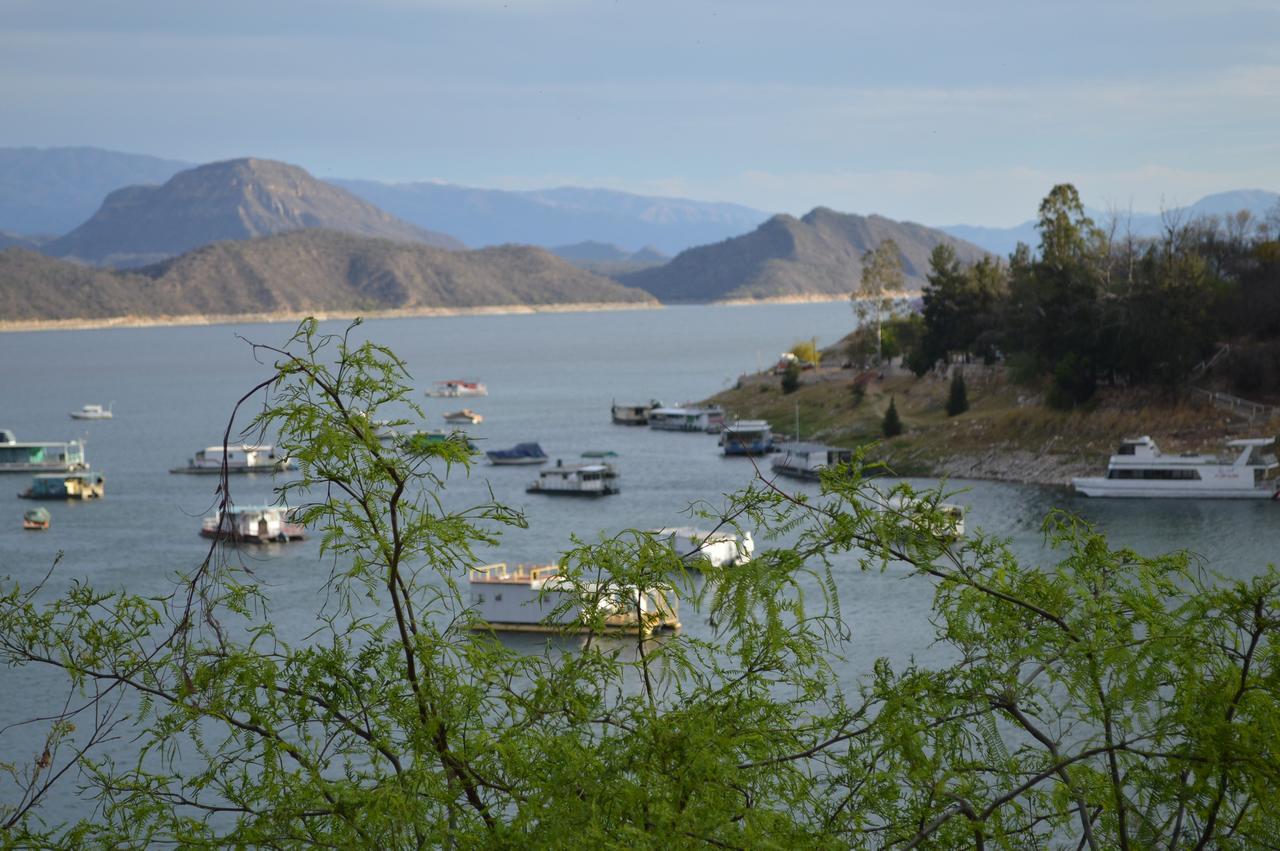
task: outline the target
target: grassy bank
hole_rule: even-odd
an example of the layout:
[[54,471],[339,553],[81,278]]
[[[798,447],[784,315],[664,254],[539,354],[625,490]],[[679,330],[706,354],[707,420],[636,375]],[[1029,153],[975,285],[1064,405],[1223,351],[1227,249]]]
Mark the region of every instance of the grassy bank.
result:
[[[1086,408],[1061,412],[1046,407],[1038,388],[1011,383],[1003,366],[963,365],[967,388],[970,410],[952,418],[944,412],[951,376],[932,373],[920,379],[901,367],[888,368],[881,374],[829,367],[803,372],[799,389],[789,395],[782,392],[780,376],[765,373],[742,377],[737,387],[712,397],[732,416],[768,419],[777,432],[791,434],[795,430],[798,411],[800,437],[845,446],[879,442],[872,453],[900,475],[923,475],[1064,484],[1073,476],[1100,472],[1121,437],[1150,434],[1166,453],[1200,450],[1221,453],[1224,441],[1235,437],[1276,435],[1280,421],[1249,421],[1182,393],[1104,388]],[[906,428],[905,434],[887,441],[881,437],[881,422],[891,397]],[[864,386],[861,398],[854,391],[855,382]]]

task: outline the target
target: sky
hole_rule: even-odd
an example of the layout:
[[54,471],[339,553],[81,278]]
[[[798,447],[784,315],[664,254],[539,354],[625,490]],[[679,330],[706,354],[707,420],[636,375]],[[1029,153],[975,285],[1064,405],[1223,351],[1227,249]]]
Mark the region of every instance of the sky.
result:
[[110,0],[0,0],[0,146],[93,146],[200,162],[250,155],[298,163],[320,177],[422,180],[511,189],[572,185],[740,203],[768,211],[801,214],[816,206],[934,224],[1012,225],[1030,218],[1052,184],[1071,181],[1094,208],[1151,212],[1192,202],[1209,193],[1242,188],[1280,189],[1280,2],[1269,0],[1018,2],[856,2],[852,0],[538,0]]

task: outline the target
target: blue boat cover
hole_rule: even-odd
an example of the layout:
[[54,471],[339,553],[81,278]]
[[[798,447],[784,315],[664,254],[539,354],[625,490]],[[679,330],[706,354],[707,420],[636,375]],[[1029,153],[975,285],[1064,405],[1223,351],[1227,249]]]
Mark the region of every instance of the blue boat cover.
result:
[[511,449],[505,450],[495,450],[486,452],[487,456],[492,459],[547,458],[546,454],[536,442],[520,443]]

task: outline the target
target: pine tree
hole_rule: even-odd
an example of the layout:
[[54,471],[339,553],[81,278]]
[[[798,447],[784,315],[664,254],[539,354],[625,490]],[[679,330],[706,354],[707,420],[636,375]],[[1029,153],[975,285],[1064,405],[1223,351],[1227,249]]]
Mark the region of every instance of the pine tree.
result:
[[966,387],[962,372],[958,370],[954,374],[951,382],[949,395],[946,405],[946,412],[949,417],[954,417],[968,410],[969,406]]
[[890,403],[882,422],[882,429],[883,435],[887,438],[891,438],[899,435],[903,433],[904,427],[900,419],[896,407],[895,400],[892,396]]

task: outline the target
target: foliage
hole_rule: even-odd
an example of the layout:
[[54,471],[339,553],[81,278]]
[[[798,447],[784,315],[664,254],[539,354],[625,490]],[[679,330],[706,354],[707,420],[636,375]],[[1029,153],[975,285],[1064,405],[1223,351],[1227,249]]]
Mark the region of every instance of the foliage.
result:
[[946,412],[949,417],[953,417],[965,412],[969,409],[969,403],[967,397],[967,390],[962,371],[958,369],[954,373],[950,384],[948,397],[945,407]]
[[[1273,568],[1248,581],[1215,576],[1183,554],[1151,558],[1109,546],[1091,527],[1055,513],[1044,528],[1062,559],[1057,565],[1020,564],[998,539],[950,539],[940,494],[867,482],[860,461],[823,474],[820,496],[793,496],[762,480],[713,513],[729,528],[749,522],[773,545],[739,568],[701,567],[708,581],[694,589],[679,554],[638,531],[573,546],[561,561],[574,603],[594,612],[603,587],[670,592],[684,603],[683,619],[710,617],[709,636],[607,637],[597,616],[581,617],[582,641],[520,651],[475,628],[461,585],[481,546],[524,519],[497,504],[449,511],[440,491],[470,457],[458,440],[383,448],[369,426],[382,405],[410,403],[403,365],[386,349],[319,334],[310,321],[276,357],[278,372],[257,425],[272,428],[301,465],[301,479],[284,487],[322,539],[330,576],[318,579],[318,631],[294,644],[272,626],[270,594],[216,549],[164,599],[73,584],[63,593],[6,579],[0,590],[0,662],[66,674],[74,697],[31,723],[32,754],[10,764],[1,821],[5,845],[24,847],[566,847],[1048,847],[1129,848],[1258,847],[1280,835],[1280,575]],[[856,645],[838,590],[867,570],[898,573],[934,596],[930,621],[939,652],[897,664],[881,658],[850,683],[835,664]],[[97,807],[79,823],[47,826],[37,816],[49,783],[77,768]],[[137,744],[137,759],[103,744],[122,734]]]
[[904,427],[897,411],[895,398],[891,397],[889,405],[882,420],[881,429],[884,437],[889,438],[895,437],[903,433]]
[[859,286],[852,297],[854,311],[860,327],[869,327],[873,320],[876,336],[876,358],[879,363],[884,357],[881,346],[884,315],[892,309],[894,295],[903,291],[905,283],[901,254],[895,242],[891,238],[880,242],[875,248],[864,251]]
[[784,394],[789,394],[795,392],[800,386],[801,367],[797,362],[792,361],[787,364],[781,380],[781,388]]
[[821,360],[821,353],[817,348],[815,340],[804,340],[794,344],[789,350],[798,360],[815,365],[819,364]]

